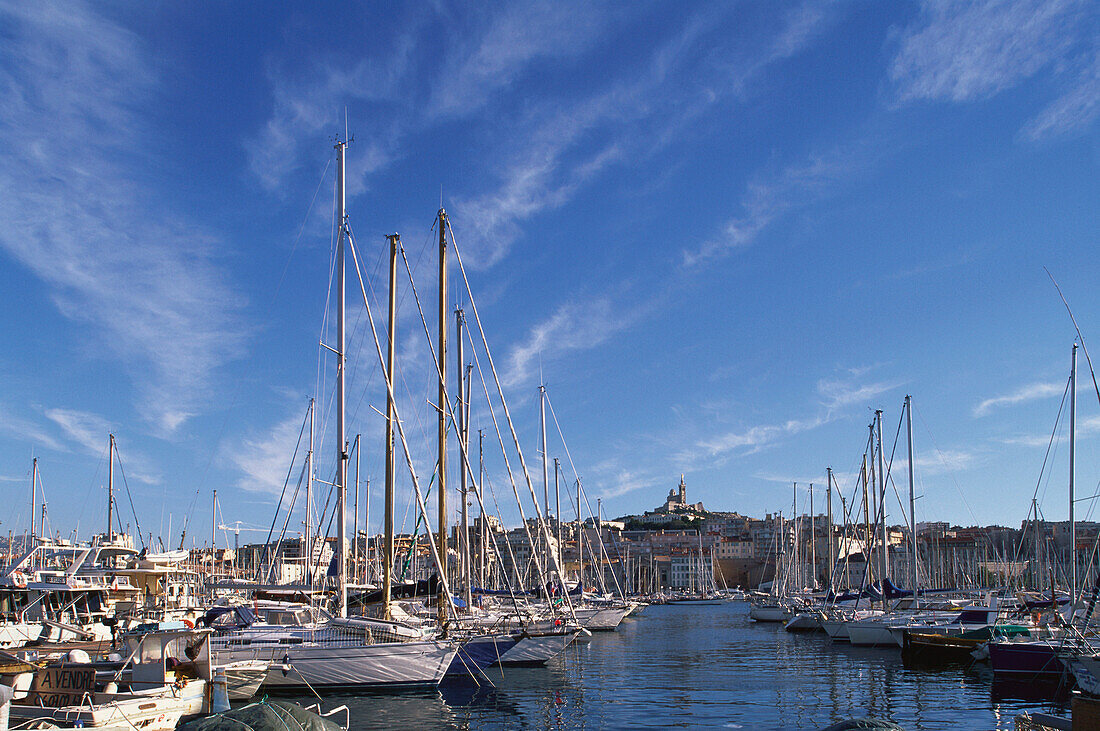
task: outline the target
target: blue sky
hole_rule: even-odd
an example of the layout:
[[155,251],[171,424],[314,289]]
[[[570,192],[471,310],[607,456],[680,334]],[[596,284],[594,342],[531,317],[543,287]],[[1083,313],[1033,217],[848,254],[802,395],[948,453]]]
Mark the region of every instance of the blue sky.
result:
[[[654,507],[685,472],[691,501],[752,514],[790,509],[791,481],[821,483],[830,464],[850,492],[873,408],[883,408],[889,450],[906,393],[913,394],[920,519],[1017,524],[1027,513],[1068,374],[1074,330],[1043,267],[1054,274],[1100,355],[1096,233],[1100,228],[1100,13],[1092,2],[568,3],[259,5],[241,4],[1,3],[0,13],[0,336],[0,487],[9,504],[0,525],[19,531],[27,524],[30,460],[38,455],[54,530],[102,531],[107,433],[114,431],[142,531],[175,536],[185,518],[200,544],[210,533],[210,490],[217,489],[225,521],[267,526],[311,395],[318,395],[318,473],[332,477],[331,358],[317,343],[331,336],[330,276],[334,137],[348,126],[348,207],[373,297],[383,297],[385,234],[400,231],[424,306],[433,311],[436,281],[431,225],[441,199],[449,214],[529,465],[536,473],[537,391],[541,373],[586,491],[613,516]],[[349,430],[364,435],[363,476],[372,478],[371,527],[379,525],[383,390],[358,290],[349,286]],[[410,288],[402,284],[399,342],[402,414],[422,483],[431,477],[433,370]],[[1100,411],[1082,360],[1078,486],[1087,495],[1098,486]],[[1065,517],[1066,447],[1061,439],[1040,491],[1048,518]],[[487,450],[486,467],[509,522],[516,516],[499,450]],[[475,425],[496,440],[483,399],[473,404]],[[400,469],[400,518],[408,526],[409,477]],[[559,439],[548,450],[567,461]]]

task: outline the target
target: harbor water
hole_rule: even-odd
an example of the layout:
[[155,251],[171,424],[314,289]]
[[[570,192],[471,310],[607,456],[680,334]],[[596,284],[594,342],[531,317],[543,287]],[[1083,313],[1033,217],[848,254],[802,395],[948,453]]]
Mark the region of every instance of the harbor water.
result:
[[546,667],[489,671],[488,680],[448,682],[436,689],[397,693],[325,696],[325,707],[343,703],[351,709],[351,728],[528,729],[679,728],[818,729],[840,720],[868,716],[892,721],[907,729],[1013,729],[1015,715],[1028,710],[1068,716],[1066,699],[1052,700],[1032,687],[1002,688],[994,685],[987,668],[905,668],[898,649],[834,646],[824,634],[791,634],[778,625],[754,623],[748,616],[748,604],[738,602],[714,606],[662,605],[648,607],[642,615],[625,620],[616,632],[595,634],[589,642],[575,645]]

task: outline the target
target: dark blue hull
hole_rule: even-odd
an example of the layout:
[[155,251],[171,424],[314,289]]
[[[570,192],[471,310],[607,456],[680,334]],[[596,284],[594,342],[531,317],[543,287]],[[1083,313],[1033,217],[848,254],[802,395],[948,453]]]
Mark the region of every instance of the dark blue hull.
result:
[[1056,645],[1044,642],[1017,643],[1009,642],[993,642],[988,645],[991,667],[997,676],[1009,676],[1021,679],[1030,678],[1058,678],[1063,674],[1064,668],[1059,658]]
[[517,644],[519,637],[512,635],[492,635],[475,637],[463,643],[460,650],[454,657],[446,675],[469,675],[473,673],[474,668],[481,669],[487,668],[497,662],[501,656]]

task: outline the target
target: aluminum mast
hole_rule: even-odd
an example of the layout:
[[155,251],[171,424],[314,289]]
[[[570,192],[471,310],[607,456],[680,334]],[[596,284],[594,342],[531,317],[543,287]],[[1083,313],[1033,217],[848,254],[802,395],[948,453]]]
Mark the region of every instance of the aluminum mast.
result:
[[1077,590],[1076,533],[1074,513],[1075,491],[1075,436],[1076,414],[1076,387],[1077,353],[1078,346],[1075,341],[1072,350],[1070,384],[1070,419],[1069,442],[1069,517],[1070,539],[1070,557],[1071,605],[1070,616],[1072,619],[1077,600]]
[[[439,268],[438,349],[437,353],[439,373],[438,400],[437,404],[438,412],[437,476],[438,484],[438,521],[437,536],[439,548],[440,594],[445,583],[449,561],[448,553],[447,518],[446,452],[446,417],[447,405],[446,382],[446,292],[447,288],[446,249],[446,211],[440,207],[438,214],[439,240]],[[447,620],[447,602],[441,594],[437,599],[438,618],[441,623]]]
[[394,518],[395,490],[395,458],[394,431],[395,405],[393,396],[395,379],[395,330],[397,299],[396,293],[397,287],[397,256],[400,237],[397,233],[387,236],[390,246],[389,287],[388,318],[387,367],[386,379],[388,383],[385,434],[385,473],[384,526],[383,589],[383,617],[387,620],[391,620],[392,573],[395,555]]
[[917,596],[918,576],[917,540],[915,518],[914,471],[912,416],[912,409],[911,396],[906,394],[905,401],[907,432],[908,454],[909,509],[912,547],[911,572],[912,589],[915,601]]
[[337,541],[336,552],[339,613],[340,617],[347,617],[347,580],[345,546],[346,536],[346,510],[348,447],[345,431],[345,406],[346,346],[345,327],[346,313],[345,248],[348,242],[347,215],[345,205],[345,156],[347,140],[336,142],[338,161],[338,179],[337,202],[338,207],[337,278],[338,321],[337,326],[337,433],[336,437],[337,455]]

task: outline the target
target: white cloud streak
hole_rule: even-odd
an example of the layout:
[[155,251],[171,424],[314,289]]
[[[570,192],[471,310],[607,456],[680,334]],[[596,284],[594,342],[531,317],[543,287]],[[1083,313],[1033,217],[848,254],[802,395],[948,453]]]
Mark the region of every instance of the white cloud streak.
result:
[[1100,40],[1093,52],[1093,61],[1074,76],[1064,93],[1024,126],[1022,133],[1025,137],[1034,141],[1063,136],[1090,127],[1100,114]]
[[501,379],[507,387],[516,387],[527,382],[537,374],[536,367],[544,354],[547,361],[559,359],[569,352],[591,348],[601,344],[614,334],[632,324],[636,318],[636,313],[616,310],[609,298],[600,298],[595,300],[570,302],[560,306],[550,317],[532,327],[527,338],[510,349],[505,359],[506,367]]
[[1033,400],[1055,396],[1063,392],[1065,388],[1064,384],[1052,383],[1034,383],[1023,386],[1011,393],[986,399],[975,406],[972,413],[976,417],[986,416],[995,409],[1016,405]]
[[126,365],[138,388],[142,415],[162,434],[170,434],[197,410],[207,392],[211,372],[237,353],[243,334],[234,314],[240,303],[216,266],[215,239],[166,211],[134,182],[147,162],[140,140],[146,136],[143,122],[133,109],[157,97],[153,60],[135,36],[80,2],[64,3],[9,4],[0,9],[0,20],[6,27],[5,42],[0,48],[0,87],[6,102],[0,106],[0,148],[8,161],[0,169],[0,247],[50,286],[55,304],[65,317],[89,326],[98,339],[97,351],[110,353]]
[[[115,430],[111,423],[98,414],[72,409],[54,408],[45,410],[45,416],[59,426],[65,435],[89,455],[98,456],[106,456],[110,434]],[[151,485],[160,485],[164,479],[146,457],[126,444],[119,445],[116,440],[116,458],[123,467],[123,476]]]
[[[231,453],[230,460],[242,475],[236,484],[241,489],[278,496],[286,481],[291,459],[303,427],[303,414],[299,411],[274,426],[265,433],[246,438]],[[299,448],[299,463],[290,479],[294,484],[305,453],[305,448]]]
[[1095,29],[1100,17],[1095,5],[1081,0],[982,0],[978,2],[954,2],[947,0],[924,0],[918,21],[900,35],[899,50],[890,67],[890,77],[896,85],[899,103],[927,100],[963,103],[984,100],[1046,72],[1043,82],[1058,90],[1057,97],[1023,126],[1021,137],[1033,141],[1062,136],[1088,128],[1100,115],[1100,44]]
[[698,445],[709,457],[720,457],[736,453],[743,454],[751,454],[773,445],[782,438],[790,436],[816,428],[831,420],[825,416],[819,416],[810,419],[800,420],[789,420],[780,424],[760,425],[738,431],[732,431],[722,435],[700,441]]
[[755,243],[762,232],[778,218],[804,201],[818,198],[851,170],[853,154],[814,155],[805,163],[789,166],[774,175],[764,174],[749,183],[739,204],[742,214],[729,220],[720,235],[706,241],[701,246],[683,253],[683,264],[688,267],[696,267],[726,256],[736,250],[745,248]]
[[66,451],[64,447],[51,435],[42,429],[40,425],[28,419],[18,416],[2,405],[0,405],[0,430],[13,436],[21,441],[25,441],[57,451]]
[[856,404],[866,404],[876,397],[898,388],[902,384],[883,382],[850,384],[834,380],[820,380],[817,385],[818,392],[824,400],[823,404],[830,410],[837,409]]
[[112,429],[111,424],[100,416],[92,413],[69,409],[56,408],[45,410],[45,416],[59,426],[69,439],[81,447],[90,454],[106,454],[108,439]]
[[926,0],[922,4],[919,22],[902,34],[899,51],[890,68],[890,77],[897,84],[900,100],[946,100],[961,102],[988,98],[1032,76],[1067,50],[1073,41],[1072,25],[1083,4],[1076,0],[987,0],[975,2],[955,2],[948,0]]

